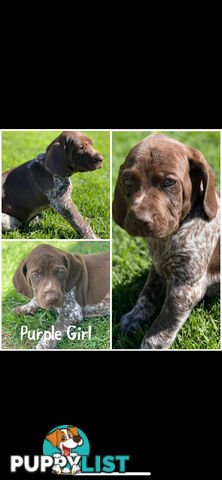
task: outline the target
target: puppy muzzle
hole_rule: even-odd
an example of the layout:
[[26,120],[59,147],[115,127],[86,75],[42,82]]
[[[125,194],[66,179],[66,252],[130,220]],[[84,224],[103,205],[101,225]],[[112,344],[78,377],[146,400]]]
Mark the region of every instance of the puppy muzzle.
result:
[[58,292],[47,292],[38,297],[36,295],[37,301],[38,303],[41,308],[58,308],[62,306],[63,302],[63,297],[62,295],[57,293]]
[[92,170],[96,169],[101,168],[103,160],[103,156],[97,153],[94,155],[90,156],[87,162],[88,164],[89,169],[93,169]]

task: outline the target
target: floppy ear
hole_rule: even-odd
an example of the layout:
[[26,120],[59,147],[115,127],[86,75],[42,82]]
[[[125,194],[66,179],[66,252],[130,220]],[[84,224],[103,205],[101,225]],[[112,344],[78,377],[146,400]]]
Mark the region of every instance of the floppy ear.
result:
[[120,227],[124,229],[124,223],[127,212],[127,205],[126,200],[123,195],[121,188],[120,179],[120,175],[123,165],[120,168],[118,179],[115,187],[113,205],[112,204],[113,216],[115,221]]
[[66,151],[66,147],[65,142],[61,143],[61,141],[54,141],[47,147],[46,154],[46,159],[45,164],[48,169],[53,173],[59,176],[64,177],[65,177],[67,173],[68,163]]
[[77,427],[69,427],[71,426],[67,427],[67,431],[68,429],[72,434],[74,436],[79,436],[78,432]]
[[218,206],[216,198],[215,179],[214,174],[212,169],[205,159],[201,152],[200,152],[194,148],[190,147],[186,147],[187,151],[187,155],[189,160],[191,164],[191,168],[194,167],[198,172],[201,178],[203,185],[204,196],[203,201],[203,205],[204,211],[210,220],[214,218],[217,212]]
[[26,258],[24,258],[20,263],[14,275],[13,279],[13,283],[16,290],[20,293],[29,298],[33,298],[33,293],[30,285],[28,284],[26,274],[27,276]]
[[64,258],[66,266],[68,270],[68,276],[65,288],[66,292],[70,291],[76,283],[80,275],[84,268],[84,265],[80,255],[76,254],[72,254],[68,252],[67,251]]
[[46,438],[53,446],[54,447],[56,446],[57,442],[57,434],[59,431],[59,429],[56,429],[56,430],[46,436]]

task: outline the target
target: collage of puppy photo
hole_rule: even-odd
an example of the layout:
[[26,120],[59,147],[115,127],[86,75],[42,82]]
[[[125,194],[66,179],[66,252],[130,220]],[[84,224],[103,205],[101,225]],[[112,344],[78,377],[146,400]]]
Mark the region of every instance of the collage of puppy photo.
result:
[[212,130],[159,130],[63,130],[1,130],[2,200],[1,265],[1,350],[9,350],[221,350],[220,284],[220,131]]

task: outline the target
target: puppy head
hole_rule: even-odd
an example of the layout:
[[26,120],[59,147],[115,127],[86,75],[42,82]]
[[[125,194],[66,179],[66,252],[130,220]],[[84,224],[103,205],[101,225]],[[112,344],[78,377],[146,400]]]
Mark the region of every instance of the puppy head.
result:
[[65,131],[60,135],[47,147],[46,154],[46,167],[53,173],[62,177],[68,177],[77,172],[89,171],[101,168],[103,159],[102,155],[94,149],[92,140],[82,133],[81,132]]
[[83,269],[83,263],[79,254],[74,255],[51,246],[43,244],[37,247],[25,258],[21,261],[17,269],[13,278],[13,284],[17,291],[30,298],[35,297],[40,308],[58,308],[62,306],[64,299],[64,294],[73,288],[80,276]]
[[46,436],[46,439],[54,446],[52,447],[56,447],[60,450],[61,450],[63,455],[67,456],[70,454],[71,450],[83,444],[83,440],[79,434],[77,428],[68,426],[67,428],[54,430],[54,431]]
[[159,238],[163,238],[175,232],[179,225],[189,212],[195,201],[202,201],[203,209],[209,220],[215,217],[217,210],[214,175],[212,170],[201,153],[195,149],[184,145],[164,135],[157,134],[147,137],[130,151],[124,163],[120,168],[118,179],[115,189],[113,205],[113,213],[116,223],[127,231],[130,235]]

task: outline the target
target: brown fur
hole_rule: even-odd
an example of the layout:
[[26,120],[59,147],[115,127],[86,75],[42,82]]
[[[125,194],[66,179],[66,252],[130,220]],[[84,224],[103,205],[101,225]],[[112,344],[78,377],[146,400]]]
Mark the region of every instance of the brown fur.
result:
[[24,259],[20,263],[13,278],[13,282],[14,286],[18,292],[30,298],[35,297],[40,308],[59,308],[63,304],[65,292],[69,292],[76,285],[76,299],[80,306],[89,305],[93,305],[103,300],[107,291],[109,290],[109,252],[89,255],[72,254],[46,244],[37,247]]
[[121,317],[121,330],[132,330],[150,323],[158,312],[158,302],[162,308],[144,338],[140,348],[147,349],[164,349],[170,346],[195,305],[206,295],[210,296],[218,295],[220,262],[219,252],[220,240],[220,203],[215,188],[214,174],[201,152],[163,135],[151,135],[134,147],[129,153],[120,170],[113,201],[113,213],[116,223],[133,236],[141,236],[146,239],[152,258],[152,266],[146,283],[133,309]]
[[220,239],[219,239],[210,262],[208,266],[208,273],[212,275],[212,276],[217,275],[219,274],[220,270]]
[[[115,190],[113,206],[113,213],[116,223],[126,230],[131,236],[147,236],[157,238],[163,238],[173,233],[189,212],[194,202],[203,197],[203,208],[208,219],[214,218],[217,211],[217,204],[215,194],[215,184],[213,171],[204,158],[202,154],[195,149],[184,145],[164,135],[151,135],[134,147],[129,153],[124,163],[120,168],[119,175]],[[165,182],[170,179],[174,180],[175,184],[165,188]],[[124,179],[132,182],[130,186],[124,185]],[[199,188],[202,179],[203,193]],[[140,201],[142,195],[144,198]]]

